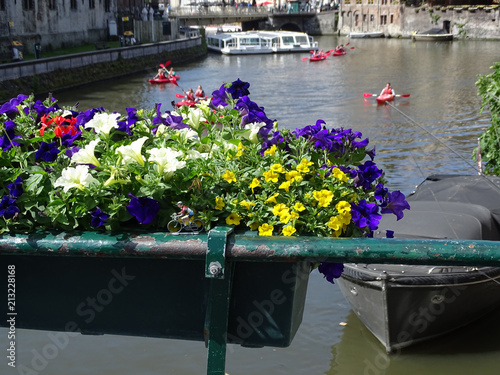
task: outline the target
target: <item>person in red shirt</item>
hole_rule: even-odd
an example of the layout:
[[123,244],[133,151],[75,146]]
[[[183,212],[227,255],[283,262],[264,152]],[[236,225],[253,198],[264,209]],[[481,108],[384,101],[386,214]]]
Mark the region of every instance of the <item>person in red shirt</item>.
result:
[[187,92],[184,91],[184,93],[186,96],[186,102],[195,102],[195,96],[192,88],[189,88]]
[[391,86],[390,82],[388,82],[383,90],[382,90],[380,95],[395,95],[395,93]]

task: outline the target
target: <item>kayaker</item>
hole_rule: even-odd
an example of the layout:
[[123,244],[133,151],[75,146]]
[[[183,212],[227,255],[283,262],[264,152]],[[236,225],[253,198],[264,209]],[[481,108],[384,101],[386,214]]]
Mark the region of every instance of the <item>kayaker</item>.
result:
[[176,75],[175,70],[174,72],[173,68],[172,66],[168,72],[168,78],[170,79]]
[[165,72],[164,68],[159,68],[157,74],[154,78],[155,79],[164,79],[165,77]]
[[201,85],[198,85],[198,86],[197,90],[195,94],[197,98],[202,99],[204,99],[206,96],[204,92],[204,90],[203,90]]
[[186,102],[195,102],[195,96],[192,88],[189,88],[187,92],[185,90],[184,93],[186,97]]
[[387,82],[387,83],[384,89],[382,90],[380,95],[395,95],[395,93],[391,86],[390,82]]

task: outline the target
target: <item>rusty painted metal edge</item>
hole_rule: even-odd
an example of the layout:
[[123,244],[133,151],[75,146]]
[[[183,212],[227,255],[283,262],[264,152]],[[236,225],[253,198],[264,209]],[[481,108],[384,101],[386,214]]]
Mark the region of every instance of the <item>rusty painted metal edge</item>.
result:
[[[292,262],[303,261],[320,262],[324,261],[335,262],[412,264],[490,265],[500,267],[500,242],[492,241],[409,239],[338,238],[340,239],[313,237],[262,237],[246,234],[236,234],[229,240],[226,251],[226,259],[236,261],[267,261]],[[58,233],[39,232],[31,234],[0,235],[0,255],[34,255],[47,256],[56,255],[76,256],[139,257],[181,259],[205,259],[208,248],[208,234],[188,235],[173,235],[161,232],[143,234],[133,233],[112,234],[102,232]]]

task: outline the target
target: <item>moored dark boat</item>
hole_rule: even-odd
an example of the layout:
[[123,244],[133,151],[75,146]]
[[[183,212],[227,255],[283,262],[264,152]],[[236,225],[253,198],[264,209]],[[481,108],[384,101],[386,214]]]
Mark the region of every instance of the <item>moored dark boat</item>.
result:
[[[435,266],[372,264],[346,264],[343,275],[338,281],[342,292],[359,318],[384,346],[390,352],[439,336],[468,324],[500,305],[500,267]],[[494,240],[500,240],[500,177],[436,175],[428,177],[407,199],[411,207],[402,221],[397,221],[385,214],[374,237],[386,237],[386,230],[394,230],[394,238]]]

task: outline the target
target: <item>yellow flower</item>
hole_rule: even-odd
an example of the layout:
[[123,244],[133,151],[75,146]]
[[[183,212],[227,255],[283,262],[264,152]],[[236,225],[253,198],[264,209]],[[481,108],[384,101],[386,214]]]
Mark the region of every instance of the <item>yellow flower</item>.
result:
[[302,159],[300,164],[307,166],[309,166],[315,164],[307,159],[304,158]]
[[253,222],[253,223],[249,225],[249,228],[253,231],[257,230],[260,225],[260,223],[258,222]]
[[222,197],[217,197],[215,200],[216,204],[215,209],[218,210],[222,210],[224,208],[225,204]]
[[296,230],[293,226],[289,225],[289,226],[284,227],[282,232],[284,236],[291,236],[294,232],[295,234]]
[[299,214],[297,212],[293,211],[292,211],[290,215],[291,215],[291,220],[295,220],[299,218]]
[[310,171],[310,170],[307,166],[303,164],[299,164],[298,166],[297,164],[296,170],[300,172],[301,173],[306,173]]
[[241,157],[243,154],[243,150],[238,150],[235,156],[237,158]]
[[272,225],[265,223],[258,227],[259,235],[260,236],[271,236],[274,229],[273,225]]
[[271,181],[276,183],[278,180],[279,174],[271,170],[268,171],[263,173],[263,175],[265,178],[265,180],[266,182]]
[[288,172],[287,172],[285,176],[288,181],[295,181],[300,182],[304,179],[303,178],[299,171],[293,170]]
[[271,171],[278,173],[285,173],[286,171],[282,165],[275,163],[277,164],[273,164],[270,168]]
[[265,203],[277,203],[276,198],[278,195],[279,197],[279,193],[276,193],[274,194],[265,201]]
[[292,207],[295,209],[295,210],[301,212],[305,210],[306,209],[304,205],[302,203],[298,202]]
[[335,231],[340,229],[342,225],[342,224],[336,216],[332,216],[329,221],[328,223],[328,227]]
[[342,223],[343,225],[347,225],[351,222],[352,216],[350,212],[345,212],[343,213],[342,213],[337,216]]
[[286,191],[287,193],[289,190],[289,188],[291,184],[291,181],[285,181],[287,182],[283,182],[279,187],[279,189],[282,189]]
[[335,177],[341,181],[346,182],[348,182],[348,179],[344,172],[342,171],[338,168],[333,168],[332,172],[334,176]]
[[288,210],[283,210],[280,214],[280,222],[284,223],[282,224],[287,224],[291,219],[292,217]]
[[285,210],[288,211],[288,207],[285,204],[281,203],[274,206],[272,211],[274,215],[279,216],[281,215],[281,212]]
[[237,214],[233,212],[226,218],[226,223],[229,225],[233,225],[231,224],[238,225],[240,224],[241,217]]
[[306,193],[304,196],[305,199],[307,199],[311,198],[312,194],[310,193]]
[[351,211],[351,206],[349,202],[345,201],[341,201],[337,203],[335,207],[340,214]]
[[254,178],[249,186],[252,190],[252,193],[254,193],[254,188],[259,187],[261,186],[260,181],[256,178]]
[[333,198],[333,192],[324,189],[320,191],[314,191],[313,194],[314,197],[318,202],[319,207],[327,207],[331,202]]
[[237,152],[235,156],[238,158],[242,156],[244,152],[243,150],[247,149],[244,147],[242,142],[239,142],[238,146],[237,147]]
[[268,149],[264,151],[264,156],[274,156],[275,153],[277,149],[277,146],[276,145],[272,145],[271,148]]
[[226,170],[224,174],[222,176],[228,183],[235,182],[236,182],[236,178],[234,173],[228,170]]
[[248,209],[249,211],[251,208],[251,207],[255,206],[255,203],[243,200],[243,201],[240,202],[240,205]]

